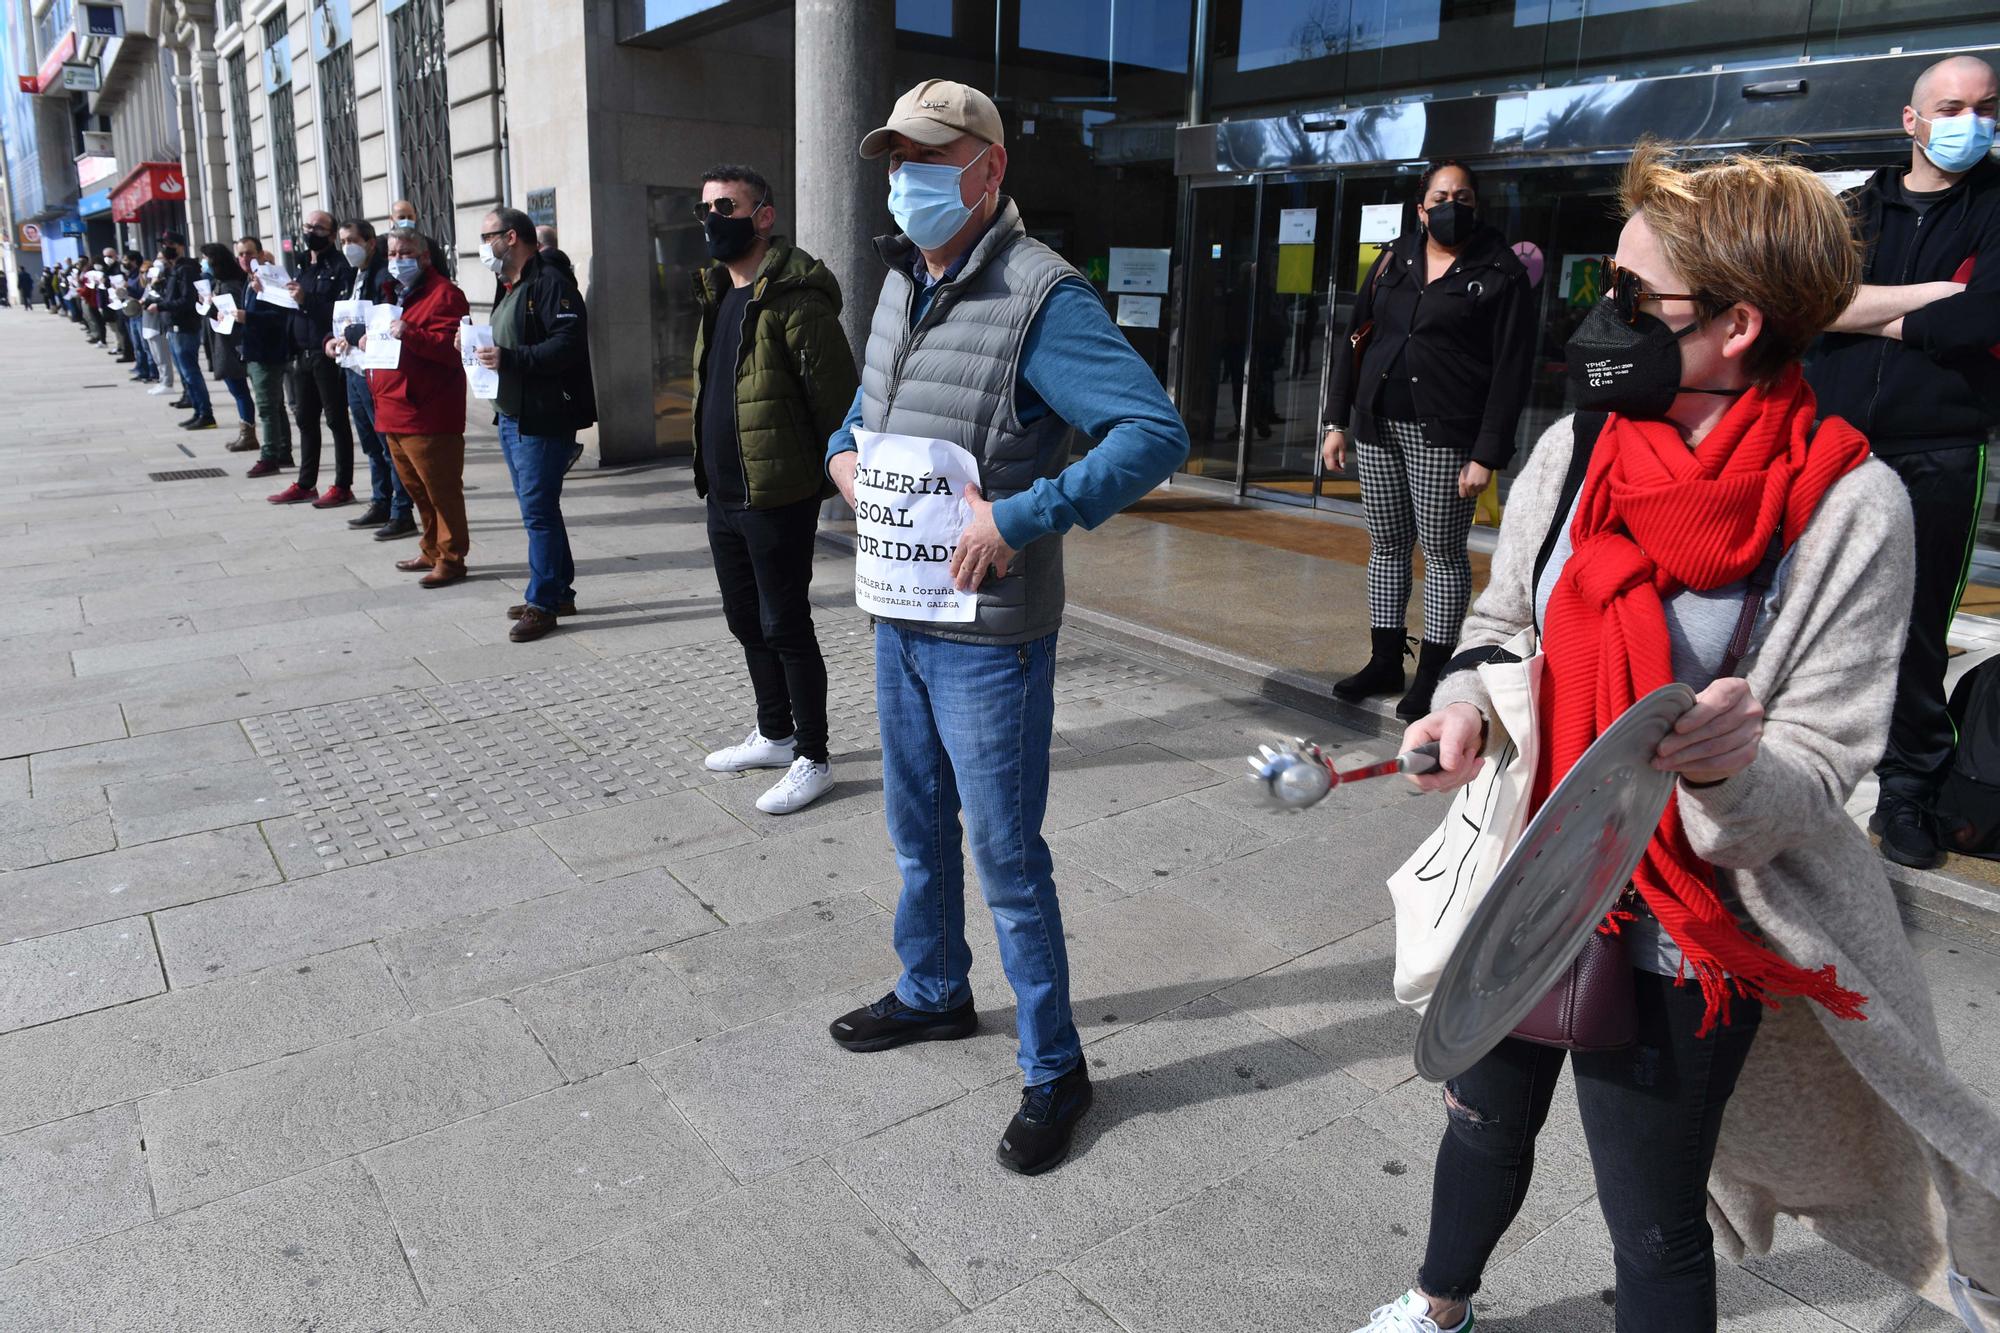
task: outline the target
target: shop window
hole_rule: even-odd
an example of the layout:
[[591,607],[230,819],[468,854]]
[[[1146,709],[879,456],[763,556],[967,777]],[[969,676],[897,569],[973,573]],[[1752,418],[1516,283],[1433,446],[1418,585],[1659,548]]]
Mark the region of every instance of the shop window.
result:
[[319,72],[320,106],[325,152],[323,167],[326,207],[342,223],[360,216],[362,208],[360,155],[356,107],[350,0],[318,0],[311,9],[312,46]]
[[954,36],[953,23],[954,0],[896,0],[895,15],[896,26],[900,31],[913,32],[944,38]]

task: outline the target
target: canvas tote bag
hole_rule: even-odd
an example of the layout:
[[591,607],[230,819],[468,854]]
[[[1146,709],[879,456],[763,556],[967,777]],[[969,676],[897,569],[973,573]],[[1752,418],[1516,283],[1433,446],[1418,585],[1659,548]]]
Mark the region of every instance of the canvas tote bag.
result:
[[1544,666],[1536,630],[1529,626],[1506,643],[1494,659],[1476,668],[1490,696],[1493,710],[1485,765],[1475,779],[1457,792],[1442,824],[1387,881],[1393,901],[1396,938],[1394,989],[1397,1000],[1422,1012],[1467,924],[1529,820],[1538,748],[1537,712]]

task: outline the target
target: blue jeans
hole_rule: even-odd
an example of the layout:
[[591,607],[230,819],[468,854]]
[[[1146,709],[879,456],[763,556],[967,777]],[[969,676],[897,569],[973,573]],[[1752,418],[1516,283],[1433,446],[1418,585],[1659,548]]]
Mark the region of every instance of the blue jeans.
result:
[[212,416],[212,407],[206,383],[199,365],[200,333],[175,331],[170,334],[172,355],[182,380],[183,389],[195,414],[204,417]]
[[252,424],[256,419],[256,410],[246,376],[239,375],[234,377],[219,377],[232,396],[240,421],[245,424]]
[[1001,964],[1017,999],[1018,1061],[1029,1087],[1057,1079],[1081,1063],[1080,1040],[1071,1015],[1069,968],[1049,849],[1040,831],[1048,794],[1056,635],[1018,645],[963,643],[879,622],[876,631],[876,668],[887,821],[902,880],[893,940],[904,969],[895,992],[912,1009],[947,1010],[969,1001],[970,950],[966,940],[961,813],[982,888],[994,918]]
[[371,474],[372,505],[387,507],[391,522],[399,522],[412,516],[412,502],[395,467],[386,445],[376,428],[372,391],[363,372],[345,369],[347,400],[353,431],[368,461]]
[[517,497],[528,540],[529,578],[525,594],[526,603],[551,613],[574,600],[575,567],[560,504],[562,482],[575,442],[574,432],[562,435],[523,435],[516,420],[501,412],[498,417],[501,448]]
[[135,356],[135,373],[140,379],[149,380],[157,379],[159,372],[154,358],[152,341],[143,337],[143,318],[137,315],[127,317],[127,325]]

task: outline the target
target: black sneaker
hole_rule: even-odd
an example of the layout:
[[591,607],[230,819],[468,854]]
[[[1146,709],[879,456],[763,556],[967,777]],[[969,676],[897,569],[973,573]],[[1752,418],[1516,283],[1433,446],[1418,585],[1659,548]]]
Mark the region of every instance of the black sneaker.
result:
[[347,526],[353,528],[378,527],[386,523],[390,516],[388,506],[372,502],[363,512],[347,521]]
[[1086,1068],[1082,1064],[1055,1080],[1024,1089],[1020,1109],[1016,1112],[996,1149],[996,1159],[1005,1168],[1021,1175],[1037,1175],[1058,1166],[1069,1154],[1074,1129],[1092,1103],[1092,1090]]
[[394,540],[417,534],[419,525],[412,516],[406,515],[399,519],[392,519],[375,531],[373,540],[382,541]]
[[919,1010],[906,1006],[894,991],[876,1002],[841,1016],[828,1027],[834,1042],[853,1052],[872,1052],[885,1050],[912,1042],[961,1039],[974,1034],[978,1023],[973,1001],[944,1012]]
[[1870,832],[1880,837],[1880,854],[1893,862],[1910,868],[1929,869],[1936,865],[1940,855],[1940,847],[1933,820],[1929,812],[1911,801],[1898,797],[1884,795],[1869,823]]

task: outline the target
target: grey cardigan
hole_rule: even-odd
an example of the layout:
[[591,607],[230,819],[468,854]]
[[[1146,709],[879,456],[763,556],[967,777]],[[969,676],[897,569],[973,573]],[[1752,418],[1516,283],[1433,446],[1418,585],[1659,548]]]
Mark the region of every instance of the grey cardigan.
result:
[[[1872,459],[1832,487],[1792,551],[1786,596],[1744,673],[1767,713],[1759,756],[1750,768],[1713,788],[1680,788],[1680,808],[1695,850],[1721,870],[1754,926],[1783,955],[1804,967],[1833,963],[1843,984],[1868,996],[1866,1022],[1838,1021],[1810,1003],[1793,999],[1766,1015],[1726,1115],[1709,1187],[1709,1215],[1731,1256],[1769,1251],[1777,1212],[1796,1214],[1826,1238],[1948,1309],[1942,1276],[1948,1260],[1990,1292],[2000,1293],[2000,1115],[1950,1071],[1943,1058],[1930,997],[1879,857],[1843,807],[1884,750],[1911,599],[1914,563],[1913,524],[1906,492],[1887,466]],[[1533,620],[1532,568],[1574,446],[1566,417],[1547,429],[1511,491],[1488,586],[1471,610],[1459,649],[1501,644]],[[1491,714],[1476,671],[1448,675],[1436,691],[1435,707],[1466,701]]]

